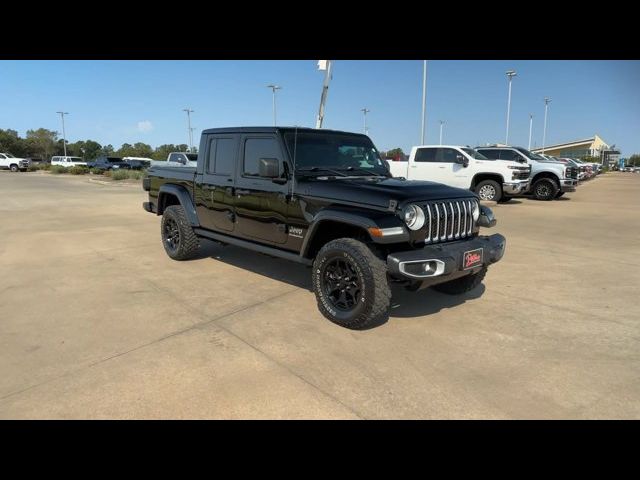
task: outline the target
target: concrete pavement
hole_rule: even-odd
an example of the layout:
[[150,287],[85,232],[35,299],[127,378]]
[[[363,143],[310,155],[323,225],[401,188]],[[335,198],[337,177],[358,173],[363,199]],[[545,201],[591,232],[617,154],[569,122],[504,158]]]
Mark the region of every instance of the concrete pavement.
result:
[[240,249],[206,244],[199,259],[176,263],[166,256],[160,242],[159,219],[140,208],[146,194],[138,187],[88,183],[87,177],[63,177],[38,173],[0,174],[0,418],[640,418],[640,305],[636,298],[640,277],[640,175],[615,173],[600,176],[553,203],[519,199],[493,206],[499,224],[492,230],[508,237],[505,259],[490,269],[483,286],[459,298],[427,290],[416,294],[394,289],[394,307],[388,323],[365,332],[348,331],[330,323],[317,311],[307,268]]

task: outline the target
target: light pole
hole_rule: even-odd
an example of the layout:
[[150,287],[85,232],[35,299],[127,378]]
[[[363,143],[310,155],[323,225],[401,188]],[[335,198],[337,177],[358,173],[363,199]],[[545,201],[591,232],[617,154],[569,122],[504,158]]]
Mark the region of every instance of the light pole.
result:
[[[190,138],[192,141],[193,137],[193,131],[194,131],[198,128],[196,127],[190,127],[190,131],[191,135]],[[193,148],[191,145],[190,152],[191,153],[193,153]]]
[[528,150],[532,149],[531,148],[532,132],[532,126],[533,116],[534,115],[530,114],[530,124],[529,133]]
[[364,116],[364,134],[366,135],[368,134],[367,125],[367,120],[366,122],[367,115],[370,111],[370,110],[366,108],[363,108],[359,111],[362,111]]
[[283,88],[277,85],[272,84],[267,86],[267,88],[271,88],[272,89],[273,99],[273,121],[275,127],[276,125],[276,90],[282,89]]
[[65,128],[64,115],[68,115],[70,113],[66,112],[58,111],[60,112],[55,112],[61,115],[62,122],[63,138],[63,144],[64,154],[65,158],[67,156],[66,145],[66,135]]
[[426,115],[426,89],[427,67],[427,60],[423,60],[423,78],[422,101],[422,114],[421,137],[421,145],[424,145],[425,139]]
[[442,145],[443,135],[443,126],[445,123],[445,121],[441,120],[440,121],[440,131],[439,144]]
[[544,119],[543,136],[542,149],[542,153],[543,155],[545,151],[546,141],[547,120],[548,110],[548,105],[551,101],[550,97],[545,97],[544,101],[545,103],[545,114]]
[[195,112],[189,108],[182,109],[187,113],[188,120],[188,124],[189,144],[189,152],[192,152],[192,132],[190,120],[190,114]]
[[506,133],[506,137],[505,144],[509,146],[509,134],[510,112],[511,101],[512,83],[512,78],[518,74],[514,70],[510,70],[506,72],[508,79],[508,103],[507,110]]

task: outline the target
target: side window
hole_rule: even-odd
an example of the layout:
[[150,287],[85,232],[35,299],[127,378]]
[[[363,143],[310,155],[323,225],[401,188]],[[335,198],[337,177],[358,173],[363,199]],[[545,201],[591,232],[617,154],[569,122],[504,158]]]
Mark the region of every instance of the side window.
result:
[[169,162],[176,162],[178,161],[177,154],[171,153],[168,159]]
[[491,149],[477,149],[478,152],[486,157],[490,160],[494,160],[499,159],[499,150]]
[[437,149],[433,148],[421,148],[417,150],[415,157],[415,162],[436,162],[436,157]]
[[272,158],[281,159],[281,155],[279,146],[275,138],[248,138],[245,142],[243,168],[243,174],[246,176],[259,176],[259,158]]
[[6,156],[4,154],[0,154],[0,159],[6,159]]
[[519,157],[517,153],[511,150],[500,150],[499,153],[499,159],[502,160],[519,160]]
[[212,137],[209,141],[207,158],[206,161],[206,172],[210,174],[214,173],[215,157],[215,153],[216,139]]
[[216,143],[215,152],[215,165],[214,174],[231,176],[234,171],[236,155],[236,149],[237,143],[235,138],[218,138]]
[[444,163],[456,163],[456,157],[459,153],[455,150],[450,148],[439,148],[439,154],[437,157],[438,161]]

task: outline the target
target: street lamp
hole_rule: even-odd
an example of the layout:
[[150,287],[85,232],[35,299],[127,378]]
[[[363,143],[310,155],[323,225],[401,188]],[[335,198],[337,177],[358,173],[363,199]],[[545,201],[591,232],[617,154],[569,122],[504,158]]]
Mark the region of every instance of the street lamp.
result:
[[543,136],[542,149],[542,153],[543,155],[545,151],[546,141],[547,120],[548,110],[548,105],[551,101],[550,97],[545,97],[544,101],[545,103],[545,114],[544,119]]
[[182,109],[187,113],[188,120],[188,124],[189,144],[189,151],[192,152],[192,130],[190,120],[190,113],[194,113],[194,111],[189,108]]
[[273,121],[275,127],[276,125],[276,90],[283,89],[280,86],[271,84],[266,87],[272,89],[273,99]]
[[508,79],[508,86],[509,84],[508,93],[507,119],[506,124],[506,137],[505,144],[509,146],[509,134],[510,112],[511,100],[512,82],[512,78],[518,74],[514,70],[510,70],[506,72]]
[[66,112],[58,111],[60,112],[55,112],[61,115],[62,122],[63,138],[63,144],[64,154],[65,158],[67,156],[66,145],[66,136],[64,119],[64,115],[68,115],[70,113]]
[[369,114],[370,110],[366,108],[364,108],[359,111],[362,111],[364,116],[364,134],[367,135],[368,133],[366,118],[368,112]]
[[427,60],[423,60],[423,80],[422,103],[422,114],[421,137],[421,145],[424,145],[425,139],[426,117],[426,89],[427,67]]
[[443,126],[445,123],[445,121],[441,120],[440,121],[440,135],[439,144],[442,145],[443,135]]
[[532,126],[533,116],[534,115],[530,114],[530,126],[529,133],[528,150],[532,149],[531,148],[532,132]]

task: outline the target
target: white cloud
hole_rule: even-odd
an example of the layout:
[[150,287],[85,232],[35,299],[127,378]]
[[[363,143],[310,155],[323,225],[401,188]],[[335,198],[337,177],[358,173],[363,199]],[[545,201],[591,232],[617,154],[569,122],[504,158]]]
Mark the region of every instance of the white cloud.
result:
[[141,121],[137,123],[137,127],[138,131],[143,132],[149,132],[153,130],[153,126],[151,122],[147,120],[143,121]]

